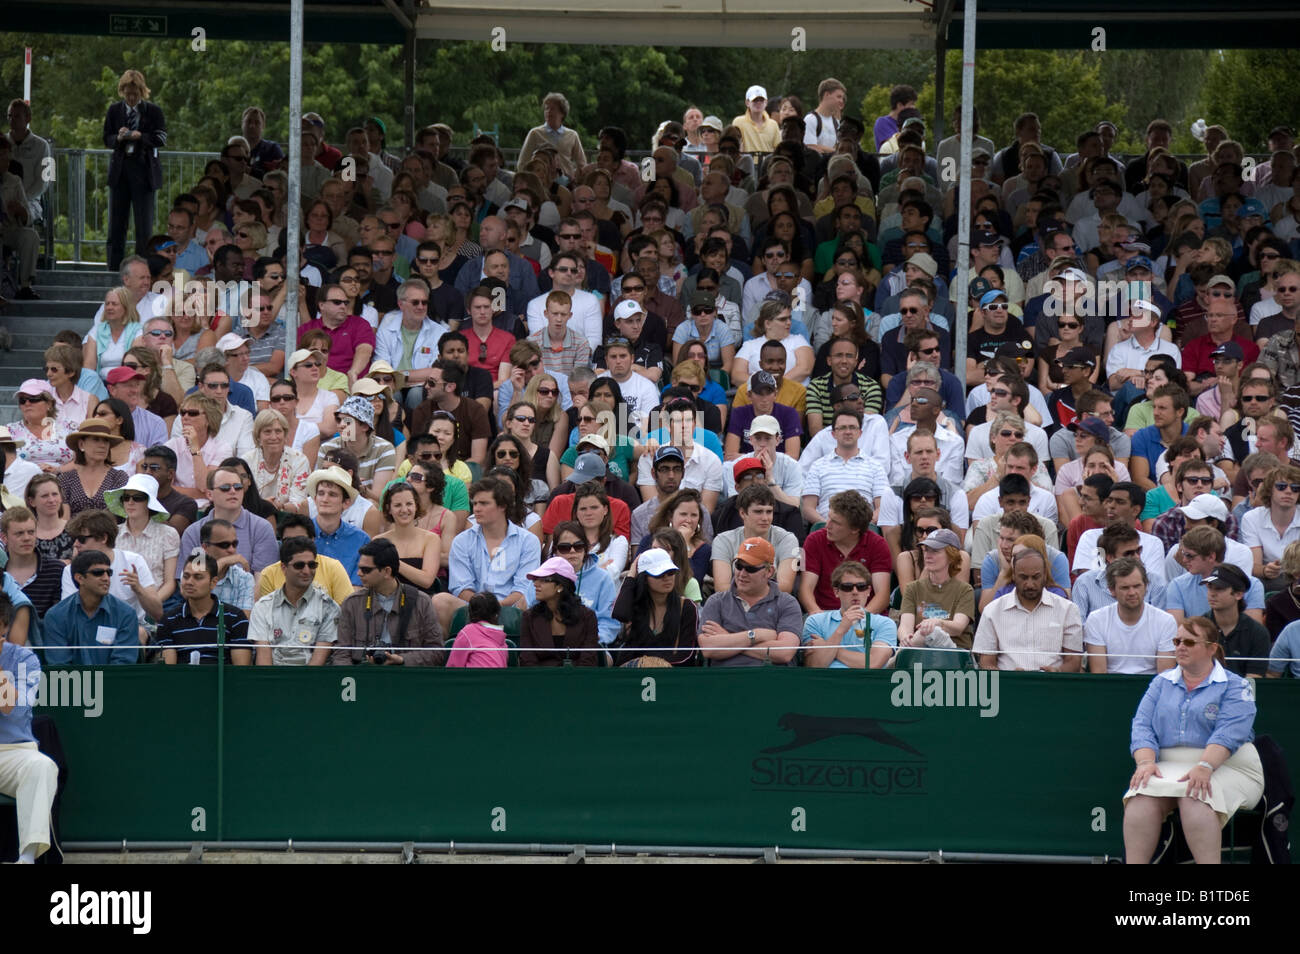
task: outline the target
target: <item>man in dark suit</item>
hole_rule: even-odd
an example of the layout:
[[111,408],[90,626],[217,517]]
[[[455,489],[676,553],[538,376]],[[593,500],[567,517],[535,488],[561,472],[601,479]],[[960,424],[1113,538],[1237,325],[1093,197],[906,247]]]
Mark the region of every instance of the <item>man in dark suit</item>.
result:
[[154,212],[155,194],[162,184],[162,172],[157,150],[166,146],[167,139],[164,115],[156,105],[148,101],[149,91],[142,72],[127,69],[119,81],[118,90],[123,99],[110,106],[105,119],[103,136],[106,147],[113,150],[109,168],[110,210],[107,246],[107,264],[110,271],[117,271],[124,256],[128,209],[134,215],[137,254],[143,254],[145,243],[154,230]]

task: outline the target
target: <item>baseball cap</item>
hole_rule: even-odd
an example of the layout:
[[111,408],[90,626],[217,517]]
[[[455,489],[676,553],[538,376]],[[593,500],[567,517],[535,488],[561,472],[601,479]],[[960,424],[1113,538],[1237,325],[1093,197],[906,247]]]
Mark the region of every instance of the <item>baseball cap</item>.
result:
[[767,99],[767,94],[765,88],[759,85],[752,85],[747,90],[745,96],[746,102],[750,102],[756,99]]
[[1032,342],[1026,339],[1018,343],[1014,342],[1005,342],[997,347],[994,353],[994,357],[1006,357],[1023,358],[1030,357],[1033,352],[1033,347]]
[[1235,291],[1236,286],[1234,281],[1229,277],[1223,274],[1216,274],[1209,279],[1206,284],[1207,288],[1223,285],[1227,286]]
[[962,544],[954,531],[942,528],[930,533],[920,542],[920,546],[936,550],[951,546],[961,550]]
[[1144,254],[1149,255],[1151,251],[1150,245],[1139,239],[1127,239],[1122,242],[1116,243],[1118,247],[1131,251],[1136,251]]
[[937,274],[938,268],[937,262],[929,253],[923,252],[917,252],[907,259],[907,263],[915,266],[921,269],[927,275],[932,278]]
[[738,483],[742,474],[752,470],[765,470],[764,466],[757,458],[750,456],[745,456],[737,459],[733,464],[733,478]]
[[575,467],[570,476],[571,482],[576,486],[591,480],[602,479],[606,476],[607,470],[605,462],[595,453],[589,452],[577,455]]
[[667,460],[675,460],[684,464],[685,462],[684,455],[680,449],[671,445],[664,445],[656,449],[653,459],[653,466],[657,466],[661,462]]
[[1268,217],[1267,210],[1263,203],[1258,198],[1247,198],[1238,211],[1238,217],[1256,216],[1267,219]]
[[752,374],[749,383],[749,391],[751,394],[761,391],[777,391],[777,383],[775,377],[769,372],[761,370]]
[[1244,361],[1244,349],[1235,341],[1231,340],[1220,345],[1213,350],[1210,355],[1212,359],[1221,358],[1229,360]]
[[324,354],[318,350],[314,349],[298,349],[292,353],[287,363],[287,368],[290,372],[300,363],[312,357],[324,359]]
[[753,420],[748,430],[750,434],[761,433],[777,436],[781,435],[781,428],[779,423],[773,415],[758,415]]
[[710,115],[704,118],[700,125],[699,129],[710,128],[715,130],[720,134],[725,127],[720,118],[716,116]]
[[716,295],[708,292],[700,291],[693,291],[689,297],[688,302],[688,306],[692,311],[698,308],[716,308]]
[[1103,441],[1109,441],[1109,430],[1107,425],[1095,416],[1081,419],[1077,419],[1068,426],[1070,431],[1083,431]]
[[1219,496],[1211,493],[1197,494],[1188,504],[1177,509],[1187,517],[1193,519],[1213,519],[1226,523],[1228,516],[1227,506]]
[[585,446],[592,446],[598,448],[608,455],[610,451],[609,444],[605,437],[598,433],[593,433],[579,438],[576,446],[580,449]]
[[992,159],[988,150],[978,146],[972,149],[971,156],[973,162],[978,158],[982,158],[986,160]]
[[1005,292],[999,289],[993,288],[982,295],[980,299],[980,306],[985,307],[989,304],[999,299],[1007,300],[1008,296]]
[[530,210],[529,203],[524,199],[519,197],[515,197],[504,203],[502,207],[503,211],[513,208],[520,209],[526,212]]
[[1070,267],[1060,273],[1059,278],[1072,281],[1084,283],[1088,282],[1088,276],[1081,269],[1074,267]]
[[912,116],[904,121],[901,128],[906,128],[915,125],[919,125],[924,128],[925,127],[925,123],[924,119],[918,116]]
[[972,278],[968,285],[968,296],[977,300],[977,301],[990,291],[993,290],[993,284],[987,279],[982,277]]
[[1071,348],[1059,362],[1062,367],[1086,367],[1090,368],[1095,366],[1095,355],[1088,348]]
[[647,550],[639,556],[636,562],[636,572],[645,574],[652,577],[658,577],[670,572],[677,572],[679,569],[667,552],[660,548],[656,547]]
[[1135,256],[1126,263],[1125,268],[1125,272],[1144,268],[1150,271],[1154,272],[1154,265],[1150,258],[1145,255],[1140,254]]
[[614,311],[614,316],[615,320],[623,320],[637,314],[645,314],[644,308],[637,302],[633,300],[627,300],[619,302]]
[[999,234],[993,231],[987,230],[979,230],[973,232],[971,238],[971,245],[976,246],[989,246],[1002,244],[1003,240]]
[[174,240],[168,239],[155,246],[159,251],[170,248],[177,247],[177,244]]
[[551,577],[561,577],[567,580],[572,584],[577,585],[577,576],[568,560],[561,557],[552,557],[533,570],[526,574],[530,580],[542,580]]
[[217,349],[224,353],[237,350],[247,344],[248,340],[241,336],[232,332],[223,335],[216,345]]
[[1148,313],[1158,319],[1160,318],[1161,312],[1157,305],[1145,300],[1140,299],[1129,302],[1130,314],[1133,321],[1146,321],[1145,316],[1136,314],[1139,311]]
[[139,368],[132,368],[123,366],[119,366],[108,371],[105,377],[107,383],[113,385],[135,379],[143,379],[147,377]]
[[745,539],[738,548],[736,559],[751,566],[775,565],[775,552],[771,543],[759,537],[751,537]]
[[1209,576],[1202,581],[1205,585],[1225,587],[1244,593],[1249,591],[1249,582],[1243,572],[1235,566],[1230,564],[1218,564]]

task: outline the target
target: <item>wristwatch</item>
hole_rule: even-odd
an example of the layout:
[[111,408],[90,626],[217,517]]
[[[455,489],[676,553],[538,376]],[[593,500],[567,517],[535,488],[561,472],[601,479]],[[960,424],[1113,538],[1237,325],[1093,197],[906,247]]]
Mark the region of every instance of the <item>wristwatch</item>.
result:
[[752,628],[747,634],[750,646],[753,647],[756,637],[755,632]]

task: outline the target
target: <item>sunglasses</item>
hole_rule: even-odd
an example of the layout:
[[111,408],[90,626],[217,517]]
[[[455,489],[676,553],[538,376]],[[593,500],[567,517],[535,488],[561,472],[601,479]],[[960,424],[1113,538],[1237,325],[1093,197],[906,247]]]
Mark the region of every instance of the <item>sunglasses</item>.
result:
[[228,382],[204,382],[203,386],[205,389],[228,390],[230,387],[230,383]]
[[899,311],[900,315],[909,315],[920,314],[921,310],[918,308],[900,308]]
[[228,483],[215,486],[213,489],[223,493],[242,491],[245,486],[241,483],[232,484]]
[[710,306],[696,306],[692,308],[692,313],[699,315],[715,314],[717,311],[716,307]]
[[315,570],[318,568],[318,561],[304,561],[302,562],[294,562],[288,565],[294,570],[301,571],[306,569]]
[[1199,644],[1202,644],[1203,641],[1190,638],[1179,638],[1175,637],[1172,641],[1175,647],[1182,646],[1182,647],[1191,648]]
[[931,532],[936,532],[942,527],[936,526],[918,526],[915,529],[915,533],[918,538],[928,536]]
[[315,368],[320,368],[322,365],[320,361],[304,361],[299,363],[296,367]]
[[782,271],[774,273],[776,278],[785,278],[787,279],[796,277],[796,273],[789,271]]
[[1072,330],[1081,328],[1083,326],[1078,322],[1058,322],[1058,327],[1062,329],[1068,329]]
[[296,401],[296,397],[291,393],[283,393],[279,395],[273,395],[269,398],[271,403],[290,401]]
[[441,260],[437,257],[418,256],[417,259],[417,263],[423,265],[436,265]]
[[835,589],[844,592],[868,592],[872,587],[871,583],[867,582],[842,582],[835,585]]
[[150,500],[146,494],[134,493],[122,493],[119,498],[122,502],[141,503],[146,503]]
[[1004,302],[993,302],[983,307],[987,311],[1004,311],[1008,309],[1008,304]]
[[556,237],[559,239],[572,240],[580,240],[582,237],[580,233],[558,233]]
[[1292,493],[1300,493],[1300,483],[1291,483],[1283,481],[1279,481],[1274,484],[1274,492],[1283,492],[1289,489]]
[[511,418],[514,422],[536,424],[536,418],[531,416],[516,415]]
[[196,409],[184,409],[179,413],[184,417],[200,417],[204,416],[204,412]]
[[80,535],[76,535],[73,539],[78,543],[84,546],[87,542],[98,539],[98,537],[88,534],[82,534]]
[[554,548],[555,552],[565,554],[579,552],[585,552],[588,548],[588,544],[581,542],[574,542],[570,543],[555,543]]
[[47,398],[43,396],[37,396],[19,395],[18,402],[20,405],[27,404],[46,403]]
[[359,575],[365,575],[375,571],[377,568],[373,565],[362,565],[358,564],[357,571]]
[[1207,486],[1212,485],[1214,479],[1210,476],[1189,476],[1184,477],[1184,482],[1196,485],[1203,485]]
[[539,387],[536,392],[540,396],[547,396],[554,397],[559,395],[559,388]]
[[1269,395],[1242,395],[1241,399],[1243,403],[1248,402],[1254,403],[1256,402],[1263,403],[1268,401],[1271,399]]
[[575,274],[578,272],[578,268],[571,266],[556,266],[552,268],[553,272],[564,274]]
[[[1210,297],[1217,298],[1223,298],[1225,299],[1234,297],[1233,293],[1228,291],[1210,290],[1208,293]],[[1279,287],[1278,290],[1286,291],[1286,289]]]
[[348,303],[347,299],[324,299],[324,303],[339,306],[346,306]]
[[515,460],[519,459],[519,451],[512,449],[500,448],[496,451],[495,455],[497,459],[508,459]]
[[642,285],[627,285],[623,285],[621,290],[626,293],[644,292],[646,290],[646,286]]
[[1003,429],[999,431],[999,436],[1003,438],[1013,438],[1017,440],[1023,440],[1024,436],[1024,432],[1019,432],[1009,429]]
[[238,544],[238,539],[230,541],[210,541],[208,545],[220,549],[227,550],[234,549]]
[[751,565],[739,560],[733,562],[733,567],[736,573],[756,573],[768,568],[770,566],[765,563],[757,566]]
[[[1291,285],[1285,286],[1279,285],[1275,287],[1277,291],[1285,293],[1293,293],[1300,292],[1300,286]],[[1226,295],[1223,297],[1231,297]]]
[[917,353],[927,355],[933,355],[938,354],[942,351],[940,345],[928,348],[920,348]]
[[159,473],[166,469],[166,465],[162,463],[154,463],[142,462],[138,464],[138,470],[148,473]]
[[405,479],[412,484],[424,484],[426,481],[425,475],[413,471],[408,473]]
[[151,337],[160,338],[174,338],[174,331],[166,329],[152,329],[147,332]]
[[428,299],[408,299],[405,300],[407,304],[413,307],[424,307],[428,305]]
[[1012,392],[1008,389],[1004,388],[998,388],[994,389],[990,389],[989,392],[992,396],[1001,397],[1006,397],[1010,396]]
[[111,576],[113,570],[100,567],[101,568],[93,568],[86,571],[86,574],[95,577]]

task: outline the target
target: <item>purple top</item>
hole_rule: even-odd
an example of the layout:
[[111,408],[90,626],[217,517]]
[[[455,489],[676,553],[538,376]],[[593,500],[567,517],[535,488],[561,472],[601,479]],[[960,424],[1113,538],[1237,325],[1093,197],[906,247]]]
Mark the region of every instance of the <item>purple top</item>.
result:
[[877,149],[899,131],[899,126],[896,119],[888,113],[880,117],[875,121],[873,129]]
[[[730,416],[727,433],[737,435],[741,441],[741,451],[746,452],[752,451],[752,446],[744,435],[756,415],[752,404],[745,404],[735,408]],[[793,436],[797,437],[802,435],[802,430],[799,413],[792,407],[777,402],[774,406],[772,413],[781,427],[783,440]]]

